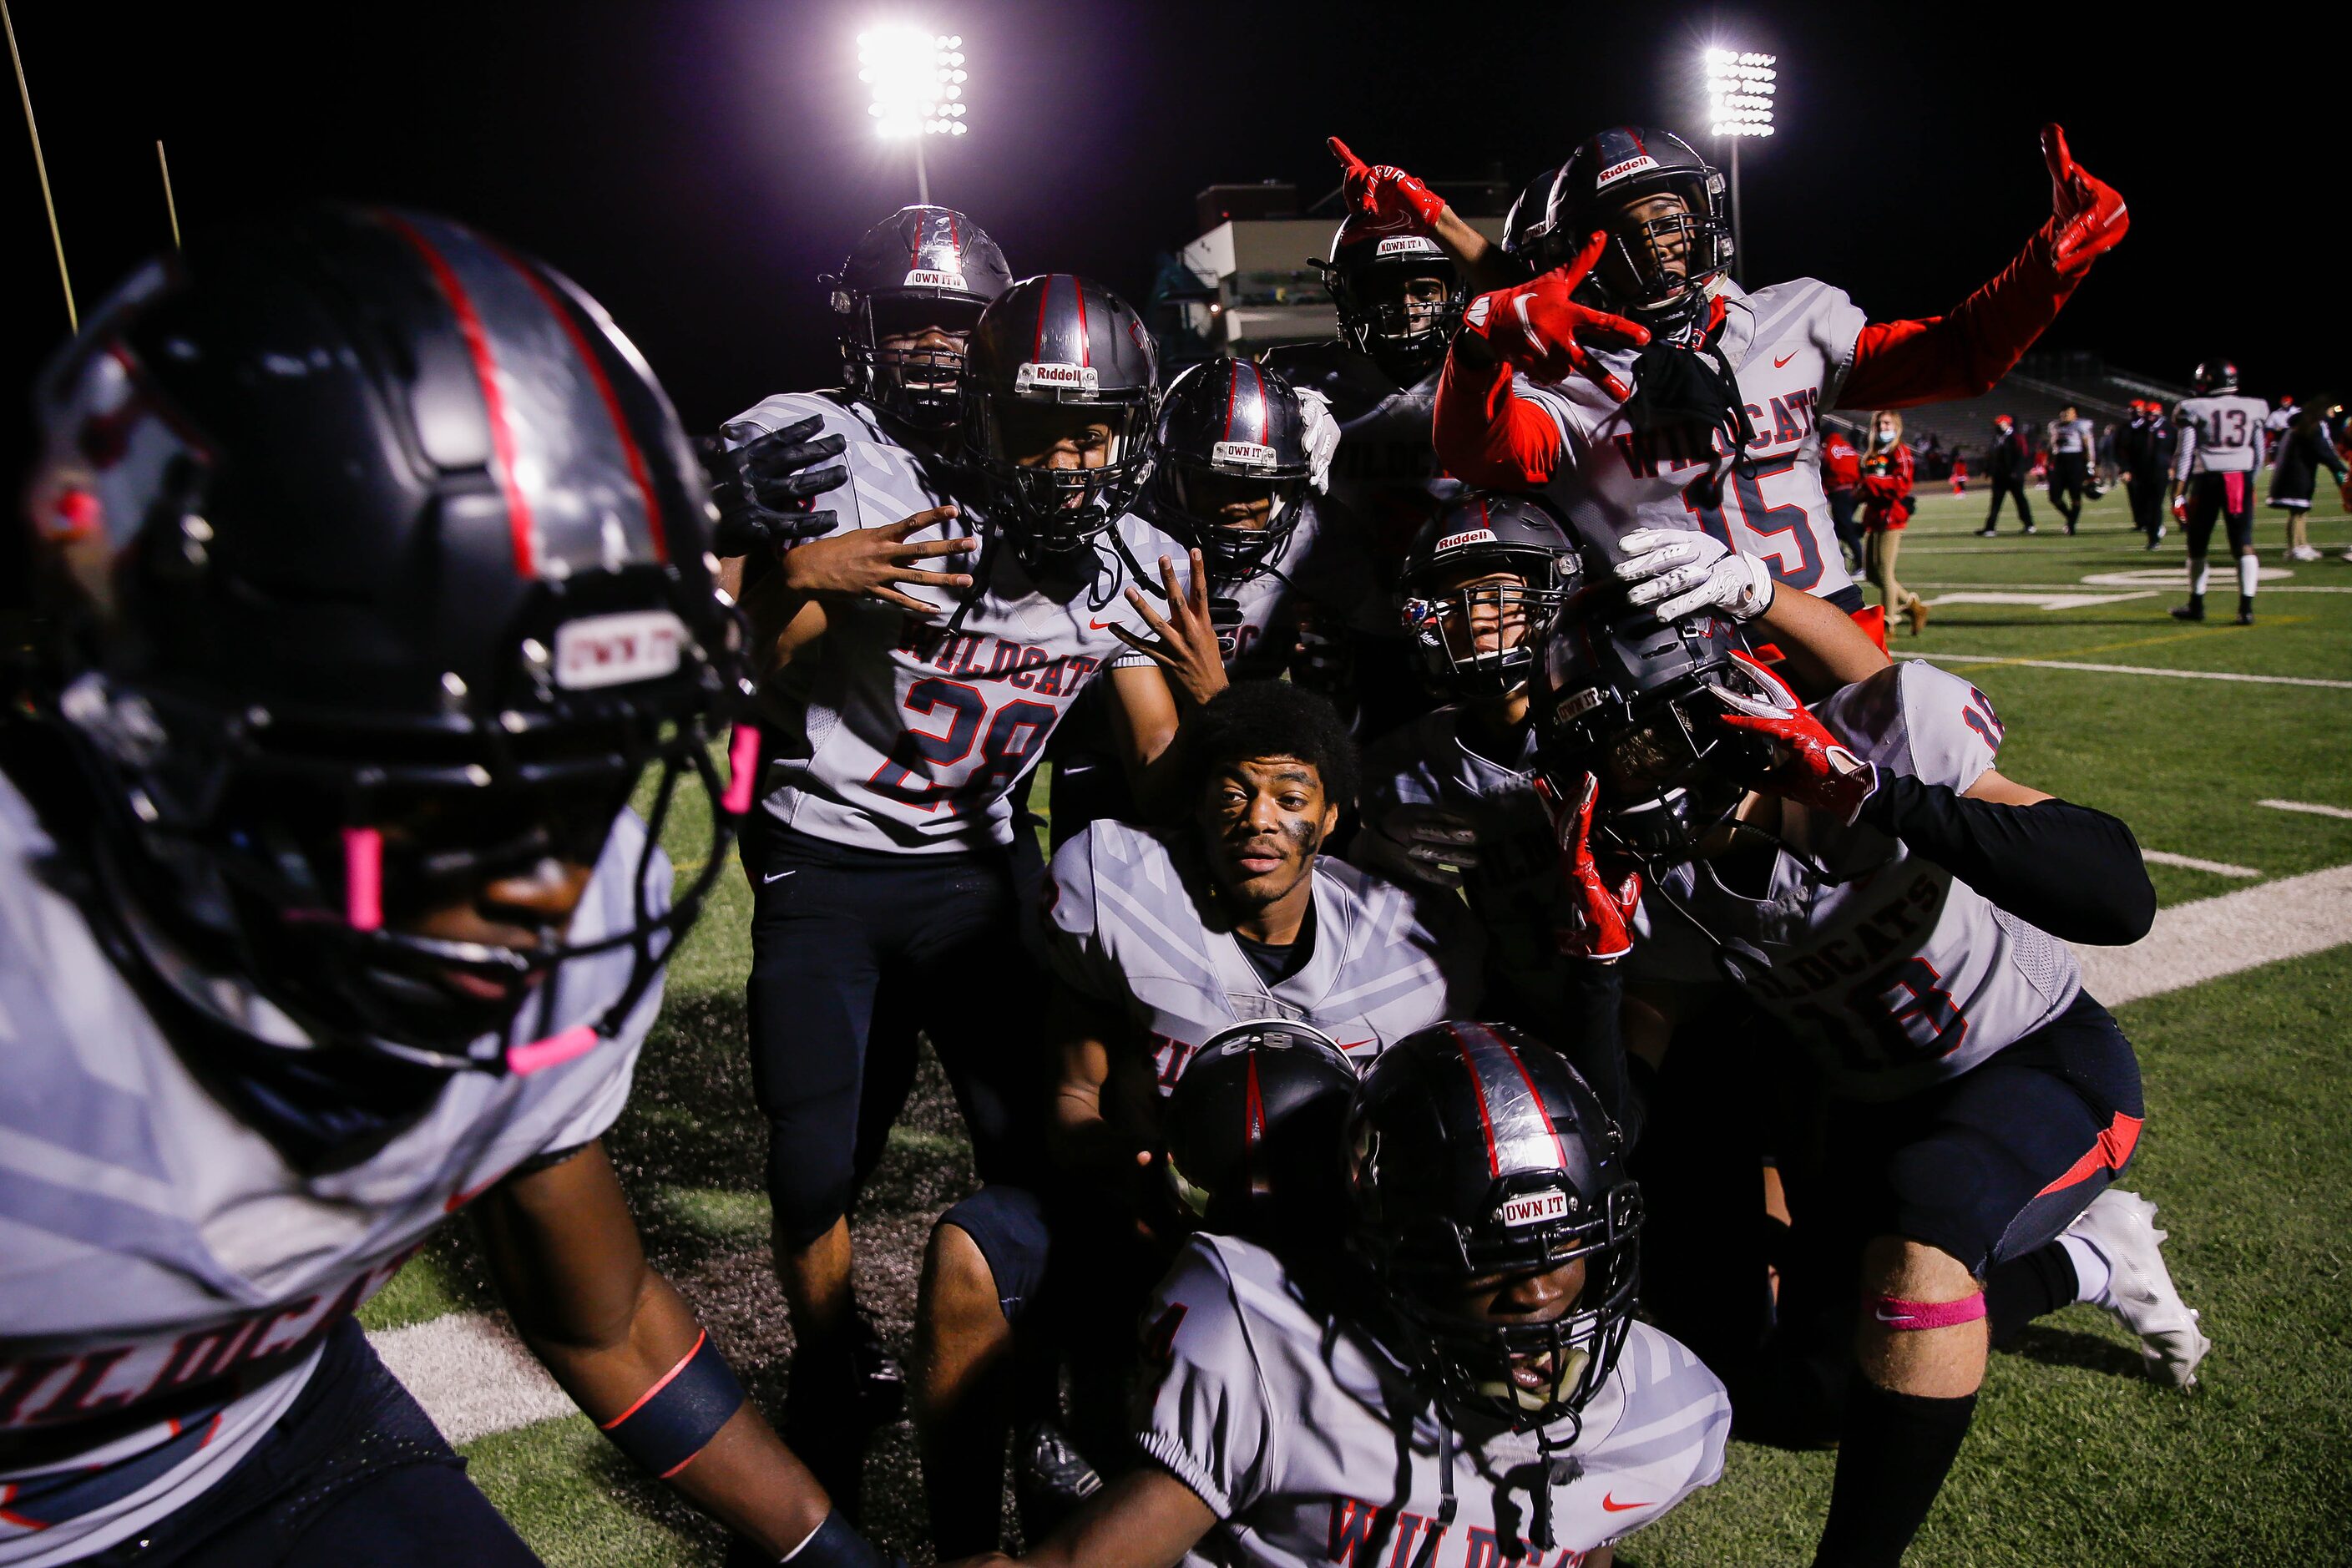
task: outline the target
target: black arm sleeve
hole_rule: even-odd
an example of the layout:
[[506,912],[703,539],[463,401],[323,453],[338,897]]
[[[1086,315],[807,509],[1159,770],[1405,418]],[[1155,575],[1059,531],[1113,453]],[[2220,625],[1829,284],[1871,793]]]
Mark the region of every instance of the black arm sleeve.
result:
[[2053,798],[2025,807],[1970,799],[1949,787],[1881,771],[1878,788],[1862,808],[1858,819],[1900,840],[1913,852],[1946,869],[2001,909],[2063,940],[2098,945],[2126,945],[2147,934],[2154,921],[2155,895],[2135,837],[2122,820],[2088,807]]
[[1604,1110],[1623,1131],[1629,1147],[1635,1135],[1638,1120],[1621,1024],[1623,994],[1619,964],[1567,960],[1562,1012],[1551,1041],[1592,1089]]

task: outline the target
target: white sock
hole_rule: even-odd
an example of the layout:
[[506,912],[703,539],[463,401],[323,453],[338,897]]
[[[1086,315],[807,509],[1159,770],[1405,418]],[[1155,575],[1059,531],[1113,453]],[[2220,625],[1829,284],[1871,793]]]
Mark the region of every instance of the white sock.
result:
[[2236,563],[2241,596],[2250,599],[2255,595],[2257,582],[2258,558],[2251,554],[2239,556]]
[[2078,1283],[2075,1301],[2103,1307],[2110,1307],[2109,1294],[2113,1270],[2107,1259],[2086,1239],[2070,1233],[2060,1236],[2059,1240],[2074,1269]]
[[2190,589],[2192,595],[2201,597],[2206,594],[2210,576],[2209,567],[2205,557],[2197,557],[2189,562]]

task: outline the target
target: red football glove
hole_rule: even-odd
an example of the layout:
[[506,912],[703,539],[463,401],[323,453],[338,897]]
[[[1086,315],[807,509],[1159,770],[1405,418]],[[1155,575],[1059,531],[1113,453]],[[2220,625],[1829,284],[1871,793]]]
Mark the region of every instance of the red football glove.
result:
[[1328,138],[1327,144],[1342,170],[1344,201],[1349,209],[1371,216],[1405,219],[1424,235],[1433,229],[1446,203],[1420,179],[1391,164],[1366,165],[1338,136]]
[[1463,330],[1484,338],[1497,356],[1540,382],[1558,384],[1572,374],[1583,374],[1617,402],[1630,398],[1633,390],[1591,355],[1593,347],[1638,348],[1650,342],[1647,329],[1625,318],[1590,309],[1572,300],[1571,294],[1591,270],[1609,241],[1606,233],[1595,233],[1571,261],[1523,285],[1478,296],[1465,312]]
[[1753,786],[1835,816],[1841,823],[1851,824],[1878,784],[1875,768],[1856,757],[1819,722],[1780,679],[1746,653],[1735,651],[1732,657],[1741,661],[1769,696],[1761,699],[1709,683],[1709,689],[1730,710],[1715,720],[1729,729],[1768,736],[1775,742],[1772,764],[1759,776],[1747,781]]
[[[2175,522],[2182,526],[2186,526],[2188,510],[2187,497],[2183,494],[2177,494],[2171,499],[2170,510]],[[2352,510],[2352,506],[2348,506],[2347,510]]]
[[2042,130],[2042,142],[2053,183],[2054,227],[2052,260],[2061,277],[2075,277],[2086,270],[2094,260],[2118,243],[2129,228],[2129,216],[2123,199],[2114,189],[2080,168],[2072,159],[2062,126],[2051,122]]
[[1549,812],[1559,847],[1559,868],[1577,907],[1571,923],[1556,929],[1555,937],[1562,955],[1605,963],[1614,962],[1632,950],[1633,924],[1643,888],[1640,871],[1603,872],[1591,846],[1591,829],[1600,785],[1596,777],[1588,773],[1577,799],[1569,801],[1558,794],[1548,779],[1538,773],[1534,785]]

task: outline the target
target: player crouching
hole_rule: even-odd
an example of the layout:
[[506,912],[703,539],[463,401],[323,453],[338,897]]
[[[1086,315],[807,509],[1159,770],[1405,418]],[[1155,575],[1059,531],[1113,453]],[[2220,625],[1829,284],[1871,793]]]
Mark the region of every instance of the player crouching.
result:
[[1395,1044],[1367,1069],[1346,1121],[1349,1195],[1326,1228],[1346,1246],[1267,1247],[1234,1237],[1196,1236],[1160,1286],[1144,1320],[1151,1384],[1135,1436],[1150,1462],[1109,1485],[1022,1563],[1090,1568],[1154,1568],[1205,1561],[1277,1568],[1353,1561],[1455,1568],[1512,1561],[1555,1568],[1609,1563],[1612,1542],[1657,1519],[1720,1474],[1730,1412],[1722,1386],[1684,1347],[1633,1319],[1641,1206],[1614,1125],[1559,1053],[1505,1026],[1439,1024]]
[[[0,742],[0,1014],[11,1020],[0,1205],[0,1563],[529,1564],[538,1560],[465,1479],[463,1463],[372,1351],[352,1315],[457,1208],[471,1206],[488,1263],[524,1341],[618,1447],[737,1531],[745,1551],[832,1568],[879,1563],[761,1419],[683,1298],[648,1265],[601,1137],[623,1109],[667,952],[715,876],[749,795],[717,780],[711,722],[747,693],[739,632],[708,574],[699,477],[661,389],[598,307],[553,273],[457,226],[419,215],[334,210],[211,240],[138,274],[58,361],[39,393],[45,451],[28,489],[35,636]],[[708,869],[674,905],[659,825],[681,784],[709,796]],[[625,805],[649,766],[662,778],[651,826]]]

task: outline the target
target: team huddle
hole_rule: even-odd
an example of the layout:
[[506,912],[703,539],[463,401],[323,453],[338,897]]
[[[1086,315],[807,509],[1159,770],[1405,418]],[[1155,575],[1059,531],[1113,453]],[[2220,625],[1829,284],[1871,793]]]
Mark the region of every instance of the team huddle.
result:
[[[827,280],[844,384],[772,396],[693,443],[631,344],[567,279],[466,227],[414,213],[334,208],[214,237],[133,276],[45,374],[26,515],[35,573],[0,752],[0,1016],[16,1072],[0,1133],[0,1564],[535,1563],[352,1319],[447,1216],[466,1209],[520,1336],[611,1441],[727,1528],[732,1562],[859,1568],[892,1562],[859,1529],[867,1442],[910,1406],[937,1556],[1001,1560],[1007,1474],[1034,1564],[1588,1565],[1721,1476],[1728,1437],[1839,1449],[1819,1564],[1900,1562],[1968,1434],[1990,1349],[2072,1302],[2113,1311],[2158,1380],[2188,1388],[2209,1345],[2165,1269],[2151,1202],[2119,1186],[2146,1117],[2132,1043],[2084,988],[2071,943],[2129,943],[2150,929],[2155,896],[2126,825],[1998,772],[2002,721],[1967,681],[1888,653],[1846,565],[1822,469],[1822,417],[1978,395],[2016,363],[2128,224],[2122,201],[2044,131],[2053,214],[1995,278],[1942,317],[1874,322],[1830,283],[1735,284],[1721,174],[1670,133],[1614,126],[1528,184],[1494,245],[1415,177],[1333,143],[1349,209],[1325,259],[1335,340],[1167,374],[1139,313],[1094,279],[1016,271],[968,215],[916,205],[867,231]],[[773,1426],[644,1247],[602,1139],[623,1111],[670,952],[735,845],[753,898],[747,1040],[793,1359]],[[856,1216],[928,1042],[955,1091],[980,1181],[930,1230],[903,1368],[856,1296]],[[709,817],[698,871],[673,875],[663,831]],[[1050,859],[1030,805],[1050,760]]]

